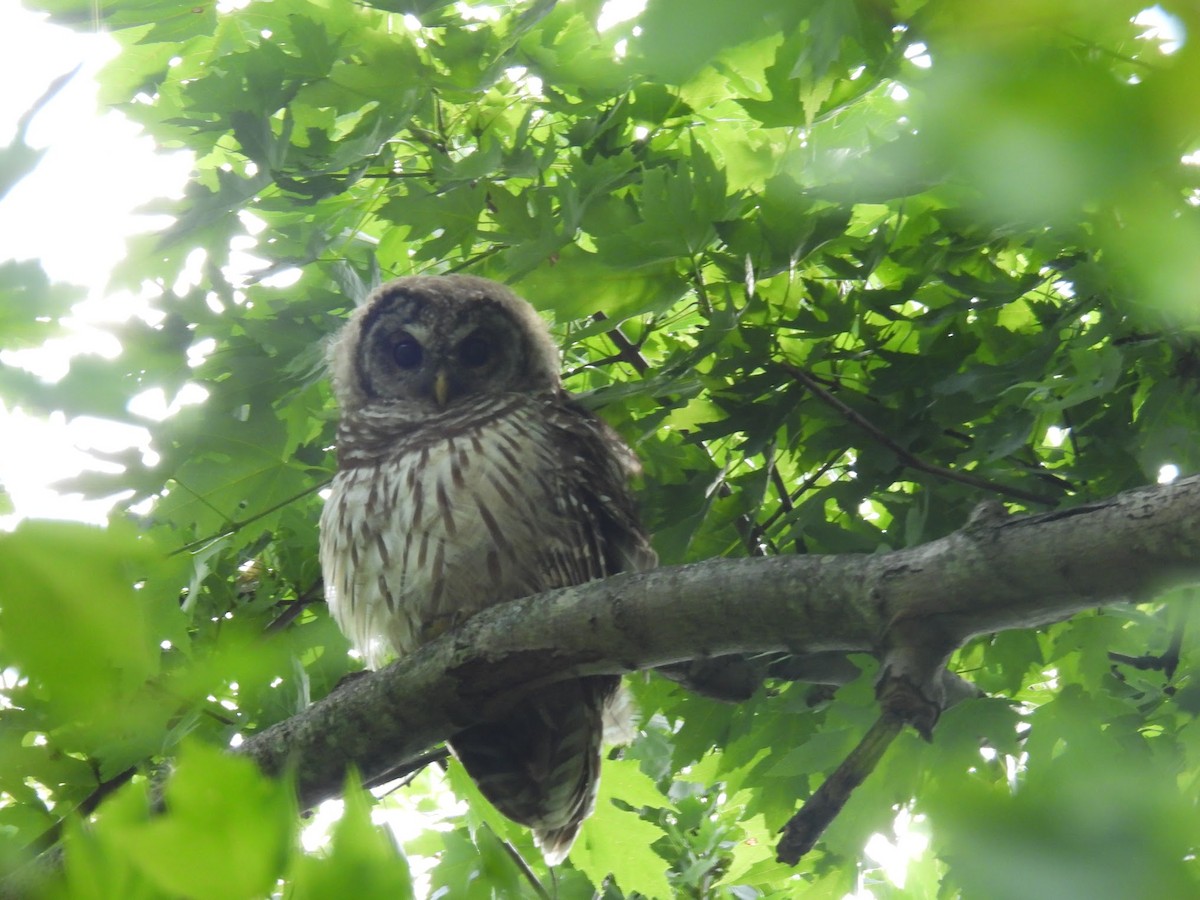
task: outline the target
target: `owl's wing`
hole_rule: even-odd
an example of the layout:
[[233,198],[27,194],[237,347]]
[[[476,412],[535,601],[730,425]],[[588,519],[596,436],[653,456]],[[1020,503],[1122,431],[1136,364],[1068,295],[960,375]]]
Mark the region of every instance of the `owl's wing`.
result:
[[572,492],[580,499],[600,546],[601,568],[584,579],[603,577],[625,571],[645,571],[657,566],[657,556],[641,523],[629,480],[641,473],[641,465],[633,452],[614,429],[593,413],[564,395],[554,421],[563,442],[563,451],[578,462],[569,468]]
[[[532,828],[549,865],[565,859],[582,822],[594,807],[598,786],[602,739],[629,740],[633,713],[617,676],[596,676],[546,685],[499,720],[472,726],[452,738],[452,747],[485,796],[507,816]],[[628,479],[639,470],[636,458],[615,431],[593,414],[562,395],[547,407],[545,420],[548,457],[554,475],[547,481],[552,509],[536,562],[546,589],[576,584],[624,571],[639,571],[655,566],[657,558],[640,523]]]

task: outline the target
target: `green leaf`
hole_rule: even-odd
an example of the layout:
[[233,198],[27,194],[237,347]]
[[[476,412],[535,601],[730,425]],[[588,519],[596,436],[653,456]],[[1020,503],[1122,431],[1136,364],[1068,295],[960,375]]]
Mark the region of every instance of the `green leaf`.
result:
[[358,783],[357,777],[352,774],[347,779],[342,816],[332,830],[329,845],[321,855],[299,857],[292,885],[292,896],[299,900],[340,896],[402,900],[415,896],[408,865],[402,852],[383,829],[372,822],[369,796]]
[[[99,309],[121,309],[113,290],[136,294],[147,307],[125,324],[95,323],[122,346],[115,359],[81,352],[51,385],[0,353],[3,404],[61,418],[87,444],[96,418],[144,426],[149,449],[96,449],[97,466],[60,485],[137,509],[140,532],[28,523],[0,540],[0,637],[5,725],[0,734],[0,863],[16,860],[64,815],[135,776],[67,833],[67,871],[50,895],[115,897],[397,894],[490,898],[531,892],[510,847],[562,898],[693,895],[842,897],[869,882],[877,896],[1194,895],[1195,818],[1186,801],[1200,772],[1193,731],[1195,650],[1187,590],[1062,623],[975,638],[952,656],[953,670],[992,696],[947,709],[930,745],[902,734],[798,869],[773,861],[774,831],[879,713],[870,676],[836,690],[786,680],[795,661],[778,655],[752,659],[774,675],[744,703],[718,704],[652,675],[636,683],[642,734],[604,774],[604,794],[569,863],[547,879],[529,833],[488,806],[455,762],[447,779],[469,807],[448,809],[441,779],[419,778],[404,789],[422,809],[444,812],[445,826],[408,842],[412,875],[354,795],[331,845],[312,857],[252,838],[227,853],[218,842],[267,815],[230,796],[227,824],[184,791],[185,816],[149,817],[143,778],[189,738],[217,747],[305,708],[354,664],[321,601],[317,496],[336,467],[336,400],[323,367],[329,337],[374,286],[397,275],[472,272],[512,285],[553,321],[569,389],[626,437],[644,464],[639,503],[664,565],[720,557],[882,552],[954,533],[989,494],[1019,513],[1083,506],[1167,474],[1200,472],[1197,166],[1195,17],[1179,2],[1148,12],[1145,3],[848,3],[841,0],[656,0],[637,12],[598,0],[496,4],[395,0],[355,3],[27,0],[61,25],[109,34],[118,50],[97,78],[100,105],[127,117],[164,151],[189,153],[194,171],[184,192],[146,208],[174,222],[163,232],[131,236]],[[80,294],[50,283],[35,263],[0,263],[0,349],[59,353]],[[931,845],[899,889],[863,850],[873,833],[890,834],[897,808],[927,816]],[[0,163],[0,187],[26,173],[37,155],[26,134],[36,109],[24,114]],[[199,396],[207,398],[157,422],[129,410],[136,395]],[[183,756],[213,784],[257,791]],[[3,477],[25,477],[17,433]],[[143,830],[163,861],[137,856]]]
[[173,490],[157,507],[155,514],[198,537],[217,535],[246,523],[259,530],[270,526],[268,517],[289,501],[313,492],[319,487],[302,467],[281,456],[286,434],[283,423],[268,413],[264,412],[243,421],[233,417],[208,418],[204,434],[194,436],[193,457],[175,473]]
[[766,773],[772,777],[784,777],[805,775],[831,771],[846,758],[849,752],[862,739],[860,735],[848,730],[826,730],[812,736],[801,745],[772,760]]
[[[936,834],[944,835],[942,857],[951,861],[950,876],[968,893],[982,892],[997,898],[1028,897],[1031,884],[1046,896],[1068,894],[1113,899],[1148,890],[1156,896],[1189,896],[1200,884],[1193,867],[1186,863],[1184,845],[1197,834],[1190,801],[1178,791],[1174,775],[1142,758],[1133,766],[1129,757],[1110,742],[1084,738],[1081,730],[1075,743],[1048,766],[1039,765],[1025,788],[1012,796],[1003,785],[955,784],[952,790],[931,786],[926,805]],[[1104,792],[1096,791],[1096,778],[1103,771]]]
[[4,298],[0,310],[0,334],[4,335],[5,348],[11,350],[39,345],[55,334],[58,320],[68,313],[73,304],[83,299],[84,292],[79,288],[52,283],[37,262],[7,260],[0,263],[0,297]]
[[79,71],[78,67],[52,80],[44,92],[18,120],[13,138],[7,146],[0,149],[0,201],[4,198],[16,183],[32,172],[46,151],[32,147],[26,141],[27,131],[33,119]]
[[670,888],[664,874],[664,860],[650,846],[664,835],[658,826],[641,818],[636,812],[628,811],[612,801],[639,802],[649,805],[667,806],[669,801],[659,793],[652,781],[642,774],[634,761],[610,760],[603,767],[600,790],[594,813],[585,821],[569,857],[572,864],[584,872],[598,889],[610,873],[625,892],[637,891],[648,896],[669,896]]
[[[644,33],[637,45],[640,66],[649,74],[669,83],[682,83],[697,72],[721,51],[775,30],[790,11],[787,6],[767,0],[753,0],[749,3],[735,8],[718,0],[704,0],[694,3],[683,0],[661,0],[649,6],[640,23]],[[679,41],[680,34],[689,35],[686,43]]]
[[128,526],[116,525],[103,529],[75,524],[26,520],[11,534],[0,534],[0,554],[7,561],[0,574],[0,651],[23,673],[38,680],[64,714],[102,724],[110,716],[109,727],[137,714],[125,705],[160,668],[162,640],[180,640],[182,621],[178,608],[178,595],[169,593],[182,566],[167,561],[159,548]]
[[[550,265],[542,266],[526,275],[516,286],[537,307],[553,314],[558,321],[568,321],[600,313],[618,322],[626,317],[665,309],[684,291],[684,284],[672,266],[651,266],[630,270],[607,265],[593,254],[568,246]],[[579,284],[589,284],[589,291],[580,291],[575,287]]]
[[250,760],[235,757],[214,748],[191,744],[184,746],[165,790],[166,813],[142,823],[113,823],[111,840],[145,876],[165,892],[202,898],[258,897],[274,888],[295,836],[296,816],[292,789],[286,782],[266,778]]

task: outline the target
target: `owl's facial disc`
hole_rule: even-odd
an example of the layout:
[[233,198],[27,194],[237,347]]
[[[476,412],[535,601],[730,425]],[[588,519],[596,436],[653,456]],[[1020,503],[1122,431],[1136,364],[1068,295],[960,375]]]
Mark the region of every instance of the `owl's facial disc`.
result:
[[520,328],[504,308],[486,299],[449,303],[411,294],[390,297],[367,317],[363,327],[363,339],[367,352],[359,357],[358,378],[368,397],[428,401],[441,408],[480,394],[528,389],[524,360],[528,357],[528,345]]

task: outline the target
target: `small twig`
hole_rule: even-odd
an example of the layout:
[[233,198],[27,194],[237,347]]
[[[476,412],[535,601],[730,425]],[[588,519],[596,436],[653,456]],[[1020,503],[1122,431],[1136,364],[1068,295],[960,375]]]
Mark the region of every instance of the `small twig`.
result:
[[708,294],[701,269],[697,258],[693,258],[692,261],[694,282],[696,287],[697,297],[701,310],[707,318],[711,319],[713,314],[714,308]]
[[1114,663],[1128,666],[1142,671],[1165,670],[1165,656],[1149,654],[1134,656],[1116,652],[1108,652],[1108,659]]
[[[763,532],[750,513],[743,513],[737,516],[734,526],[749,556],[756,557],[764,557],[768,555],[778,555],[778,547]],[[710,492],[721,498],[733,496],[733,490],[727,482],[728,467],[721,470]]]
[[1186,620],[1181,620],[1173,631],[1170,643],[1166,651],[1159,655],[1145,654],[1137,657],[1110,651],[1108,656],[1111,661],[1117,664],[1127,665],[1139,670],[1146,671],[1151,670],[1163,672],[1168,681],[1172,679],[1179,665],[1186,625]]
[[1069,409],[1063,409],[1062,412],[1063,421],[1066,427],[1067,435],[1068,440],[1072,449],[1073,457],[1073,461],[1077,466],[1081,458],[1081,453],[1071,415]]
[[[640,352],[640,343],[634,344],[622,333],[618,325],[605,332],[617,349],[616,359],[626,362],[634,368],[638,374],[644,376],[650,368],[649,364]],[[598,311],[592,315],[592,320],[596,322],[603,322],[608,320],[608,316]]]
[[916,456],[860,414],[820,385],[817,380],[803,370],[784,361],[780,361],[781,368],[798,381],[805,385],[813,394],[895,453],[906,466],[948,480],[1044,506],[1052,507],[1056,505],[1055,499],[1030,491],[998,483],[964,472],[929,463]]
[[[784,515],[793,511],[794,505],[775,461],[776,443],[772,441],[764,454],[770,482],[776,493],[779,504],[776,514]],[[766,524],[759,524],[749,513],[745,517],[751,527],[746,541],[752,548],[751,555],[756,555],[753,550],[764,543],[774,553],[779,553],[775,543],[767,534]]]
[[783,835],[777,846],[777,861],[794,866],[815,844],[825,830],[842,809],[855,789],[873,772],[884,753],[905,725],[898,716],[884,714],[879,717],[856,747],[781,830]]
[[489,248],[471,256],[453,265],[447,270],[447,274],[454,274],[459,272],[508,248],[509,245],[504,243],[494,243]]
[[571,369],[564,371],[562,377],[564,382],[568,382],[573,378],[583,372],[594,369],[600,369],[616,363],[627,362],[623,354],[619,353],[614,354],[597,359],[589,361]]
[[364,787],[368,789],[379,787],[392,781],[407,779],[403,783],[396,786],[397,789],[407,786],[423,769],[432,764],[440,764],[449,757],[449,750],[445,747],[439,747],[393,768],[385,771],[364,782]]
[[860,668],[852,663],[847,654],[839,651],[819,651],[808,653],[779,655],[768,663],[766,674],[770,677],[787,681],[836,686],[848,684],[858,678],[862,673]]
[[273,634],[286,629],[309,605],[324,601],[323,580],[318,578],[310,587],[293,600],[284,605],[282,601],[276,606],[284,606],[283,611],[264,628],[264,634]]
[[239,724],[236,719],[226,716],[208,707],[199,710],[200,714],[209,718],[221,725],[232,728]]
[[[430,171],[417,171],[413,172],[370,173],[363,173],[357,176],[359,179],[393,179],[416,178],[432,178],[434,173]],[[338,174],[333,177],[350,177],[350,174],[342,175]]]
[[495,833],[485,822],[484,825],[500,843],[531,886],[536,895],[543,900],[551,900],[551,896],[542,884],[527,862],[512,844]]
[[[243,520],[231,520],[223,530],[192,541],[170,552],[167,556],[172,556],[196,550],[223,538],[233,535],[243,528],[267,516],[292,503],[320,490],[329,484],[331,480],[325,480],[309,487]],[[190,492],[202,502],[206,502],[198,493]]]
[[[138,769],[130,767],[109,779],[99,783],[91,793],[76,805],[72,812],[73,816],[84,819],[93,812],[105,798],[130,781]],[[40,854],[57,845],[61,838],[66,818],[61,818],[27,845],[25,849],[32,854]]]
[[836,464],[839,459],[843,458],[850,448],[845,448],[835,452],[814,472],[802,482],[796,490],[790,493],[789,498],[790,507],[786,508],[782,504],[758,526],[757,536],[762,536],[789,512],[794,509],[794,504],[806,493],[813,488],[820,479]]
[[778,466],[773,464],[770,469],[770,476],[771,482],[776,491],[780,505],[780,510],[785,514],[794,510],[794,505],[791,497],[779,471]]
[[1187,618],[1181,618],[1173,634],[1171,642],[1164,656],[1164,673],[1169,681],[1173,678],[1180,661],[1185,629],[1187,624]]

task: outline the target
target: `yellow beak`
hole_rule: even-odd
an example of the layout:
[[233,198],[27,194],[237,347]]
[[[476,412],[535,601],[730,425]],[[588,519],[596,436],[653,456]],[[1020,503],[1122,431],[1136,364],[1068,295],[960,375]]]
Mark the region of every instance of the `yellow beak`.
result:
[[434,388],[434,397],[439,407],[444,407],[449,397],[450,390],[448,377],[445,370],[439,369],[435,377]]

